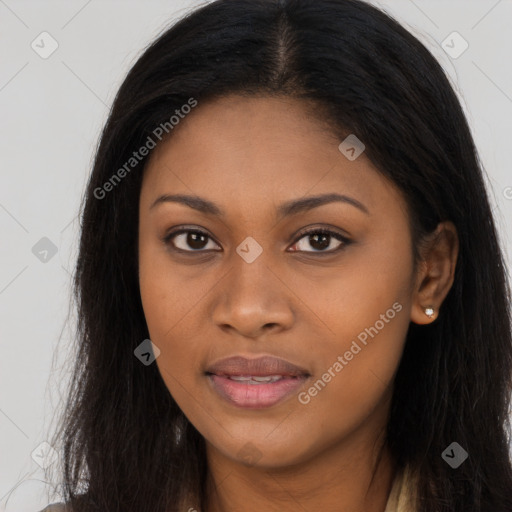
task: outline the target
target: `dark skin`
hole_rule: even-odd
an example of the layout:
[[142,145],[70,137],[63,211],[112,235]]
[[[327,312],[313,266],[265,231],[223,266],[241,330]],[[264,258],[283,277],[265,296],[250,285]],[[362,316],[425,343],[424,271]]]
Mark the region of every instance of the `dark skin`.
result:
[[[421,249],[421,260],[414,270],[409,218],[403,194],[373,166],[364,153],[351,162],[338,149],[339,142],[299,99],[232,96],[200,105],[152,153],[145,172],[139,204],[139,261],[141,296],[151,340],[162,350],[156,363],[172,396],[206,441],[209,471],[208,512],[313,511],[384,512],[396,469],[382,436],[387,422],[395,372],[399,364],[409,323],[426,324],[434,320],[453,282],[458,243],[454,225],[444,221]],[[204,371],[213,360],[234,355],[275,355],[307,369],[313,377],[300,391],[306,392],[350,347],[364,329],[374,325],[393,304],[402,306],[370,342],[307,403],[301,403],[295,395],[269,408],[257,410],[236,408],[217,395],[208,384]],[[350,202],[333,202],[279,219],[276,208],[286,201],[335,192],[347,196],[363,205],[363,210]],[[151,206],[161,194],[185,194],[199,196],[217,204],[226,214],[222,217],[170,201]],[[304,228],[328,228],[350,240],[349,244],[329,236],[321,249],[311,235],[297,235]],[[251,264],[241,258],[235,249],[250,235],[264,250]],[[187,233],[162,241],[171,228],[181,226],[206,232],[203,244],[190,245]],[[243,455],[249,441],[258,454],[249,464]],[[432,319],[424,313],[428,305],[436,309]],[[382,458],[377,466],[377,454],[382,448]]]

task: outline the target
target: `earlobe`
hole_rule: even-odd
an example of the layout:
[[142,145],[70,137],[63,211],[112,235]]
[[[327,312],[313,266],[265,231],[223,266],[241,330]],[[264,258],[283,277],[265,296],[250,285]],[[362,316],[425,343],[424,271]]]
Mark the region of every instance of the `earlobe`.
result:
[[418,267],[416,286],[414,290],[411,314],[411,321],[420,325],[430,324],[438,318],[442,304],[453,284],[459,247],[457,232],[453,223],[449,221],[440,223],[434,232],[424,244],[421,253],[421,263]]
[[438,316],[438,310],[433,306],[420,306],[418,312],[414,306],[411,315],[411,320],[415,323],[421,325],[428,324],[434,322]]

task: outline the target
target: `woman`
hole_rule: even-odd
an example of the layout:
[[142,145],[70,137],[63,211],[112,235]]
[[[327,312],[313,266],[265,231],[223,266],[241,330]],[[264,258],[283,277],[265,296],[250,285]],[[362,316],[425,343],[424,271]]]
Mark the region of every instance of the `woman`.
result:
[[508,445],[512,365],[512,343],[505,268],[474,142],[461,107],[440,65],[420,42],[388,15],[360,0],[217,0],[191,13],[160,36],[136,62],[120,88],[100,141],[86,196],[75,285],[79,316],[79,352],[62,430],[65,500],[74,511],[170,511],[343,510],[377,512],[512,511],[512,469]]

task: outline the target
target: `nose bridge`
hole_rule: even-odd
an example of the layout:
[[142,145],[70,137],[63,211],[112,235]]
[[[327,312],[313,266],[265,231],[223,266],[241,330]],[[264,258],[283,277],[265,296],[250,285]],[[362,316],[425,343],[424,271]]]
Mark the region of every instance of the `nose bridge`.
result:
[[279,324],[283,327],[289,325],[293,318],[293,314],[286,289],[279,281],[271,270],[273,258],[263,250],[255,257],[255,248],[250,240],[246,244],[241,243],[232,257],[231,267],[219,291],[220,295],[216,303],[213,315],[214,322],[220,326],[228,325],[246,335],[252,335],[265,326]]
[[250,240],[240,244],[232,258],[232,265],[229,278],[228,294],[231,299],[237,299],[237,303],[246,302],[247,304],[258,303],[262,307],[277,293],[275,279],[272,273],[269,269],[272,265],[272,259],[268,251],[258,250]]

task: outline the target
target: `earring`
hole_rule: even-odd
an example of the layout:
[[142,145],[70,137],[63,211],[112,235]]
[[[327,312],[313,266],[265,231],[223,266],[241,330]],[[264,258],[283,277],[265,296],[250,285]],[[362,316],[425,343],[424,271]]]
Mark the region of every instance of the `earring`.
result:
[[428,317],[431,319],[433,318],[435,314],[435,310],[433,306],[429,306],[429,307],[424,308],[424,311],[427,317]]

